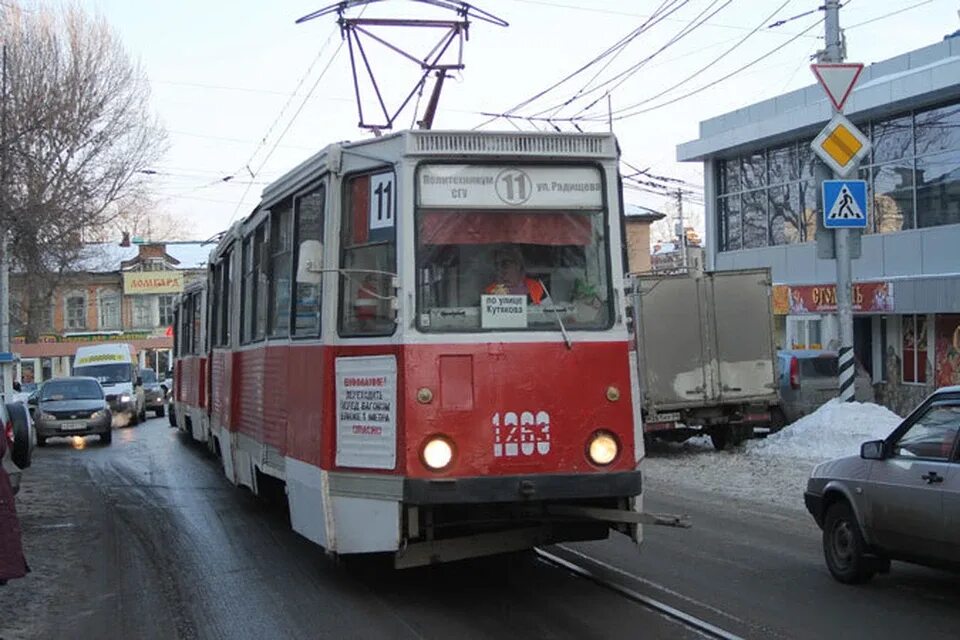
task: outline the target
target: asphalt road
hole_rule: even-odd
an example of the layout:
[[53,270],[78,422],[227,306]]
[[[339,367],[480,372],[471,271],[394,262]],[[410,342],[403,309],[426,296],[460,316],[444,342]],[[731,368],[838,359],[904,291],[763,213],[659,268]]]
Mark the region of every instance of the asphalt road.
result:
[[598,586],[528,557],[494,561],[485,560],[397,573],[378,561],[339,563],[289,529],[284,508],[266,504],[224,479],[217,460],[184,440],[161,418],[115,432],[111,447],[87,438],[82,449],[70,440],[51,441],[47,448],[37,450],[18,502],[25,534],[26,552],[34,573],[1,589],[0,638],[233,638],[571,638],[673,638],[698,637],[684,627]]
[[[529,558],[491,559],[397,573],[376,560],[339,563],[289,529],[286,511],[231,485],[222,475],[218,461],[168,428],[166,419],[154,419],[141,426],[117,430],[109,448],[89,438],[82,448],[67,439],[38,450],[18,500],[32,575],[0,589],[0,639],[17,638],[667,638],[698,637],[692,631],[588,581]],[[796,510],[760,508],[748,501],[728,500],[656,477],[648,481],[647,511],[690,514],[695,527],[687,530],[648,526],[641,554],[619,535],[603,542],[568,545],[555,551],[640,592],[747,638],[957,638],[960,627],[960,576],[894,562],[893,572],[859,588],[836,584],[823,568],[818,530],[799,505]]]

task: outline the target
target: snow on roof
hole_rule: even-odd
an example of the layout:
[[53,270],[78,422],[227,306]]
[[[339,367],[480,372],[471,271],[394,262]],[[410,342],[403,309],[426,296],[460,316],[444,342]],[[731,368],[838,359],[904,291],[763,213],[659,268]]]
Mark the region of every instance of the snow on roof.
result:
[[647,218],[655,220],[658,220],[666,217],[666,215],[660,212],[641,205],[626,203],[624,205],[624,216],[628,218]]
[[902,422],[902,418],[886,408],[872,403],[842,402],[838,399],[832,399],[814,412],[762,440],[748,442],[748,453],[764,456],[796,458],[823,461],[844,456],[859,455],[860,447],[863,442],[885,438]]
[[[137,257],[141,244],[132,244],[126,247],[121,246],[117,243],[89,243],[84,246],[83,254],[76,266],[76,271],[101,272],[120,271],[122,263]],[[214,247],[213,243],[177,241],[157,244],[165,244],[166,253],[178,261],[177,269],[196,269],[201,268],[207,263],[210,252]]]

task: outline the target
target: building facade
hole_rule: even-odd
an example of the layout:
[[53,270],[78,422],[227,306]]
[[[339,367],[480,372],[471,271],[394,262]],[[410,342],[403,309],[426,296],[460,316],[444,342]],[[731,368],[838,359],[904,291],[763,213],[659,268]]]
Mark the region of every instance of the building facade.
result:
[[[872,150],[860,165],[859,175],[868,185],[868,225],[860,240],[861,257],[853,261],[856,358],[872,376],[879,401],[902,414],[936,386],[960,383],[960,38],[954,38],[866,67],[845,108],[845,115],[871,140]],[[704,162],[706,204],[706,267],[711,270],[770,267],[774,283],[774,304],[779,347],[836,349],[839,335],[836,319],[836,261],[817,258],[816,237],[822,212],[819,193],[823,169],[809,144],[833,114],[823,90],[816,84],[700,123],[700,138],[678,146],[678,160]]]
[[663,213],[637,205],[625,204],[624,209],[625,231],[625,238],[627,253],[627,270],[631,273],[647,272],[652,269],[651,256],[651,225],[667,216]]
[[[48,311],[32,331],[27,331],[25,316],[22,311],[29,294],[21,276],[11,273],[11,311],[12,349],[19,357],[14,377],[23,382],[41,382],[57,376],[70,375],[74,355],[78,346],[110,342],[127,342],[135,346],[142,367],[151,367],[162,373],[169,370],[172,363],[172,330],[176,297],[188,283],[205,277],[204,265],[211,246],[195,242],[162,243],[90,244],[85,247],[83,257],[75,270],[63,275],[55,288]],[[29,340],[30,333],[37,339]]]

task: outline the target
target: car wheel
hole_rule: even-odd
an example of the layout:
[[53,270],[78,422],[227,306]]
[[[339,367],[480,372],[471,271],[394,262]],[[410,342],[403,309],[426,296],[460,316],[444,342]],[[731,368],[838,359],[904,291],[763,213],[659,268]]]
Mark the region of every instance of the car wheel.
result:
[[140,413],[138,417],[138,421],[141,423],[146,422],[147,418],[146,413],[146,409],[144,405],[144,408],[142,408]]
[[161,406],[156,409],[155,412],[155,416],[158,417],[164,417],[165,413],[165,407],[161,405]]
[[14,440],[11,449],[11,458],[14,464],[21,469],[25,469],[31,466],[32,450],[30,418],[26,406],[18,402],[6,404],[6,408],[13,427]]
[[876,572],[872,558],[866,556],[866,544],[862,536],[859,525],[848,503],[841,501],[833,504],[828,508],[824,522],[822,542],[826,564],[832,576],[840,582],[847,584],[857,584],[869,581]]
[[105,445],[110,445],[112,441],[112,429],[111,429],[99,435],[100,442]]

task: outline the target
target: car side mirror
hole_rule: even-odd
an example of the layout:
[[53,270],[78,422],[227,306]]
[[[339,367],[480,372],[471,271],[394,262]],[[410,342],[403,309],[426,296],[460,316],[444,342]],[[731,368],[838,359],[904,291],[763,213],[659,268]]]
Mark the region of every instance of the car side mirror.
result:
[[880,460],[884,459],[884,440],[867,441],[861,445],[860,458],[867,460]]
[[143,385],[143,381],[141,376],[137,376],[135,382],[135,386],[141,386]]
[[36,395],[32,395],[28,397],[27,402],[28,405],[34,407],[38,406],[38,398]]

